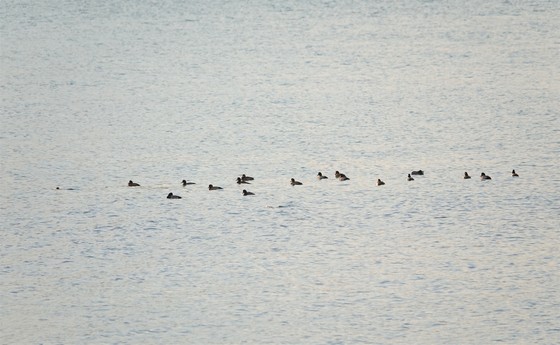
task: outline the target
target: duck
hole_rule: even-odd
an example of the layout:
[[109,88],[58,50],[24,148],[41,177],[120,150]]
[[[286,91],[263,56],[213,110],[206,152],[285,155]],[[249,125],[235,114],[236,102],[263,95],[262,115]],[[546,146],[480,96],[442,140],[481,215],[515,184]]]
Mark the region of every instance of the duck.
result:
[[318,171],[317,177],[319,180],[326,179],[328,179],[328,177],[321,174],[323,173],[319,172]]
[[293,186],[298,185],[302,185],[302,182],[297,181],[293,178],[291,178],[291,185]]
[[182,199],[182,197],[177,195],[175,195],[171,192],[167,195],[167,199]]
[[487,175],[483,172],[482,172],[480,176],[481,178],[481,180],[491,180],[491,177]]
[[385,185],[385,181],[384,183],[383,181],[379,179],[378,178],[377,183],[378,186]]
[[218,186],[214,186],[211,184],[209,184],[208,189],[211,190],[220,190],[224,188]]
[[136,187],[141,185],[137,183],[136,183],[131,180],[129,180],[128,185],[130,187]]
[[514,171],[516,170],[512,170],[512,177],[519,177],[519,175]]
[[464,172],[464,179],[471,179],[471,175],[470,177],[467,172]]
[[407,179],[409,181],[414,181],[414,178],[412,178],[411,174],[408,174]]
[[244,174],[242,174],[241,179],[245,181],[250,181],[254,180],[254,178],[250,176],[248,176]]
[[341,181],[345,181],[350,179],[344,174],[339,172],[340,171],[335,171],[335,178],[339,179]]
[[245,180],[241,179],[243,178],[237,177],[237,184],[251,184]]
[[188,185],[191,185],[196,184],[196,183],[185,180],[181,180],[183,181],[181,182],[183,186],[184,187]]
[[418,170],[417,171],[413,171],[412,170],[411,175],[424,175],[424,174],[423,170]]
[[256,195],[252,192],[248,191],[244,189],[243,192],[243,196],[245,196]]

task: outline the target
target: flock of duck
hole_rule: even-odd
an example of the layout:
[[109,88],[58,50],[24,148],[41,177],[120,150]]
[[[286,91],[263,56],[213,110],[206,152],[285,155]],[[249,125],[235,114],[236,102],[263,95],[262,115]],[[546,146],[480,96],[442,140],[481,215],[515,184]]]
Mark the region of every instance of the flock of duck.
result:
[[[237,184],[252,184],[248,181],[254,181],[253,177],[243,174],[239,177],[237,177]],[[407,174],[407,181],[414,181],[413,175],[424,175],[424,170],[417,170]],[[344,181],[351,180],[344,174],[336,171],[334,175],[337,180]],[[483,181],[491,180],[491,177],[483,172],[480,175],[480,179]],[[168,199],[181,199],[182,197],[171,192],[167,196]],[[303,185],[303,183],[292,178],[291,177],[290,183],[292,186]],[[223,188],[219,186],[215,186],[209,183],[208,188],[210,191],[215,190],[222,190]],[[182,180],[183,187],[196,184],[194,181]],[[138,187],[141,185],[129,179],[128,186],[131,187]],[[328,177],[319,172],[316,176],[318,180],[328,179]],[[243,189],[242,194],[245,196],[255,195],[255,193]],[[377,185],[380,186],[385,185],[385,182],[380,179],[377,179]],[[465,171],[463,177],[465,179],[471,179],[471,176]],[[514,177],[519,177],[515,170],[512,170],[511,175]]]

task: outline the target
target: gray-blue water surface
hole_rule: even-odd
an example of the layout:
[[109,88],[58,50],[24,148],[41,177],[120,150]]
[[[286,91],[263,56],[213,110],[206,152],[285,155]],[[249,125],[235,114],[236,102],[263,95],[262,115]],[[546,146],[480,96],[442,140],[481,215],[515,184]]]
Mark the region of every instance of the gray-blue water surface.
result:
[[[227,344],[556,344],[560,342],[560,260],[559,256],[560,166],[560,3],[556,1],[188,1],[119,1],[95,2],[3,0],[0,12],[1,57],[0,200],[0,344],[108,343]],[[256,177],[250,185],[237,185],[234,179],[244,173]],[[406,174],[419,168],[426,172],[408,183]],[[333,179],[337,169],[351,178],[344,182]],[[222,191],[207,191],[208,183],[224,187]],[[184,197],[176,201],[164,198],[170,192]],[[319,170],[330,178],[319,182],[315,177]],[[491,181],[479,181],[481,171],[493,177]],[[289,186],[291,177],[303,182],[303,186]],[[129,180],[140,183],[141,187],[126,187]],[[183,178],[197,182],[182,188]],[[243,198],[242,188],[256,193]],[[465,170],[474,178],[462,179]]]

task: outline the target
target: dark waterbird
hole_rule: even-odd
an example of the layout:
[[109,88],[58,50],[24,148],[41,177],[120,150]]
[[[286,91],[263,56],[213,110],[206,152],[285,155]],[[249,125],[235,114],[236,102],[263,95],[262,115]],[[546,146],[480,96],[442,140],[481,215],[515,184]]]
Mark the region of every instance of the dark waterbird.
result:
[[241,179],[243,178],[237,177],[237,184],[251,184],[245,180]]
[[254,178],[250,176],[248,176],[244,174],[242,174],[241,179],[244,181],[250,181],[254,180]]

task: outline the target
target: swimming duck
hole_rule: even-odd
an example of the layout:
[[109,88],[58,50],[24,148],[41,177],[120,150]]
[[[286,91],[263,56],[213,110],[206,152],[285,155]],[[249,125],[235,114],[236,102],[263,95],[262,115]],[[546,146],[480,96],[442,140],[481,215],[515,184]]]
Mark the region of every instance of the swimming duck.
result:
[[249,181],[254,180],[254,178],[249,176],[247,176],[244,174],[242,174],[241,179],[245,181]]
[[328,179],[328,177],[321,174],[323,173],[319,172],[318,171],[317,177],[319,180],[326,179]]
[[185,180],[181,180],[183,181],[181,182],[183,186],[191,185],[196,184],[196,183]]
[[134,182],[131,180],[129,180],[128,185],[130,187],[135,187],[140,186],[139,184]]
[[470,176],[469,176],[467,172],[464,172],[464,179],[469,179],[472,177]]
[[251,184],[245,180],[241,179],[243,178],[237,177],[237,184]]
[[167,199],[182,199],[182,197],[177,195],[175,195],[171,192],[167,195]]
[[224,188],[218,186],[214,186],[211,184],[209,184],[208,189],[211,190],[220,190]]
[[293,178],[291,178],[291,185],[293,186],[298,185],[302,185],[302,182],[297,181]]
[[423,170],[419,170],[417,171],[413,171],[412,170],[411,175],[424,175],[424,174]]
[[252,192],[248,191],[244,189],[243,192],[243,196],[245,196],[256,195]]
[[482,172],[480,176],[481,178],[481,180],[491,180],[491,177],[487,175],[483,172]]
[[379,179],[378,178],[377,183],[378,186],[385,185],[385,181],[384,183],[383,181]]
[[407,180],[410,181],[414,181],[414,178],[412,178],[411,174],[408,174]]
[[344,174],[339,172],[340,171],[335,171],[335,178],[339,179],[341,181],[345,181],[350,179]]
[[519,175],[514,171],[516,170],[512,170],[512,177],[519,177]]

